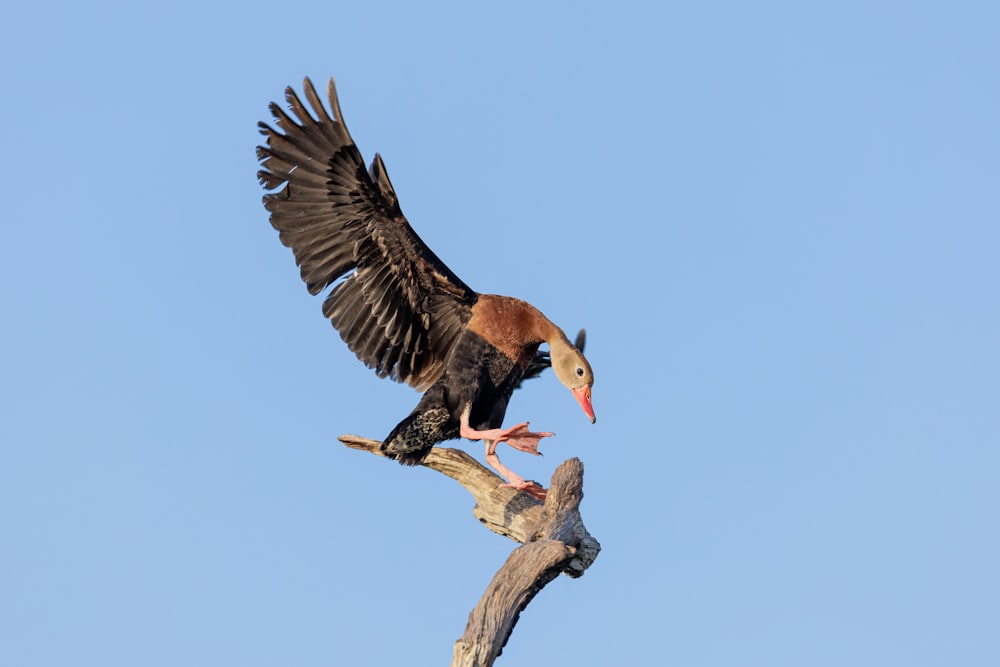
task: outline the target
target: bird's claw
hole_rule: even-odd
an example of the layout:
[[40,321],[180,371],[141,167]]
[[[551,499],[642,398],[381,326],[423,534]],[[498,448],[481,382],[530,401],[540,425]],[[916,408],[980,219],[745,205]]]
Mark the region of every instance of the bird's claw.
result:
[[541,455],[538,451],[538,444],[542,438],[554,436],[554,432],[532,432],[528,430],[528,422],[524,422],[503,431],[496,442],[506,442],[512,447],[521,451],[535,455]]
[[537,483],[531,480],[519,480],[515,482],[507,482],[498,486],[498,488],[513,488],[519,491],[522,491],[535,498],[544,502],[547,494],[546,489]]

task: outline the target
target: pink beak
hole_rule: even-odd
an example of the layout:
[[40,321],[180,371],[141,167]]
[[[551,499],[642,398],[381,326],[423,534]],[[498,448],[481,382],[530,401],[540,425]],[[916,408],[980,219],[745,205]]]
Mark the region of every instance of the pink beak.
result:
[[596,419],[591,400],[591,388],[589,384],[572,390],[574,396],[581,406],[586,415],[590,418],[591,423],[595,423]]

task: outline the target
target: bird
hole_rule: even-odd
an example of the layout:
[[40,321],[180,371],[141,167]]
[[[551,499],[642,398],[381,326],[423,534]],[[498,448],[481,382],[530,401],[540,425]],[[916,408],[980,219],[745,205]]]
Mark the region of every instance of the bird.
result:
[[[539,442],[554,433],[529,430],[527,421],[502,429],[510,397],[523,379],[535,376],[550,364],[558,380],[569,389],[592,424],[596,421],[592,402],[593,370],[583,354],[583,331],[574,346],[563,331],[526,300],[476,292],[465,283],[424,243],[404,216],[381,156],[377,152],[368,169],[343,120],[333,77],[327,87],[329,113],[308,76],[302,81],[306,106],[291,85],[284,90],[289,113],[273,101],[269,106],[273,124],[257,123],[266,145],[257,147],[258,179],[266,192],[262,201],[282,244],[290,248],[309,292],[314,295],[328,290],[321,309],[353,353],[379,376],[407,384],[423,394],[416,407],[382,440],[381,453],[406,465],[418,465],[436,443],[459,438],[485,441],[486,462],[507,480],[502,484],[543,500],[546,492],[538,483],[525,480],[501,463],[495,449],[500,442],[537,456]],[[545,342],[549,355],[538,349]]]

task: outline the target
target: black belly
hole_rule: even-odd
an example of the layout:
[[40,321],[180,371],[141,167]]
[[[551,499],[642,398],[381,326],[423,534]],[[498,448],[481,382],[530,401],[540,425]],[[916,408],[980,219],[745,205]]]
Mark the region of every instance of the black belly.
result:
[[497,428],[502,425],[509,399],[524,373],[524,367],[512,360],[473,332],[466,332],[457,344],[442,376],[423,396],[411,414],[396,426],[383,443],[382,450],[389,457],[411,465],[419,463],[436,443],[459,437],[459,423],[464,410],[469,409],[469,424],[477,430]]

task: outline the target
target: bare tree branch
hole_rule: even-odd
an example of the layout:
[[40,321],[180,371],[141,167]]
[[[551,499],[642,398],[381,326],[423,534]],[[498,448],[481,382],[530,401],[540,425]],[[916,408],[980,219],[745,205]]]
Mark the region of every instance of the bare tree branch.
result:
[[[422,464],[457,480],[477,500],[472,514],[490,530],[520,543],[494,577],[477,605],[470,614],[465,633],[455,644],[452,667],[490,667],[506,643],[521,612],[539,591],[562,572],[572,577],[580,577],[598,555],[601,545],[587,532],[578,509],[583,497],[583,464],[576,457],[565,461],[555,470],[545,503],[509,488],[497,488],[504,481],[462,450],[434,447]],[[339,440],[349,447],[380,455],[379,441],[344,434]]]

